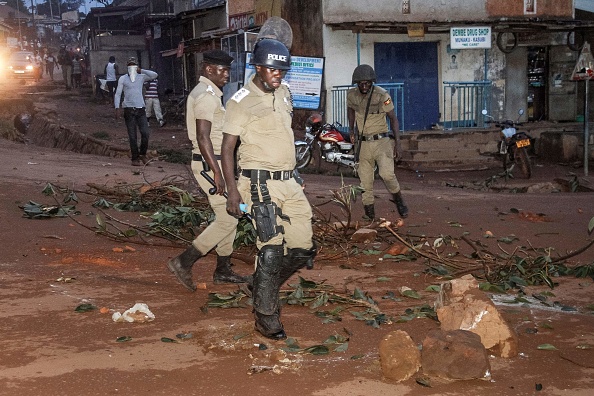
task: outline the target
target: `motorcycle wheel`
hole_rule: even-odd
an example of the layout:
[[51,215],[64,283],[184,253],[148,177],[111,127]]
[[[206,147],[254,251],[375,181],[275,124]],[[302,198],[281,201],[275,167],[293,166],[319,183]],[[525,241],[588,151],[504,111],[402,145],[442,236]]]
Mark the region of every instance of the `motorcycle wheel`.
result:
[[302,169],[308,166],[311,161],[312,153],[310,147],[304,142],[299,141],[295,143],[296,167],[298,169]]
[[[516,164],[521,173],[524,178],[529,179],[531,175],[532,170],[530,160],[526,148],[518,148],[514,145],[510,150],[510,152],[504,155],[504,169],[511,173],[516,166]],[[510,157],[513,153],[513,162]]]

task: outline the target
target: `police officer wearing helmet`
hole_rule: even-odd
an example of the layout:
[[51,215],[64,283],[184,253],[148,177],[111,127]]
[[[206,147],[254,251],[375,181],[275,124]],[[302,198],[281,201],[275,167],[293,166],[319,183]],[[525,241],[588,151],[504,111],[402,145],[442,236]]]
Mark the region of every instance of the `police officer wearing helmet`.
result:
[[[362,199],[366,218],[372,221],[375,217],[373,188],[374,180],[374,170],[376,163],[379,170],[379,175],[382,179],[387,189],[392,195],[392,200],[396,205],[398,213],[404,218],[408,216],[408,209],[402,197],[400,186],[394,172],[394,159],[399,157],[400,150],[399,124],[395,114],[394,105],[388,91],[374,84],[377,78],[374,70],[370,65],[363,64],[356,67],[352,76],[352,83],[358,85],[347,92],[347,112],[351,141],[358,143],[359,161],[358,173],[363,190]],[[390,120],[390,130],[389,132],[386,117]],[[357,127],[358,134],[354,134]]]
[[213,277],[213,283],[242,283],[247,280],[232,271],[230,261],[238,220],[226,212],[225,184],[220,167],[221,147],[223,136],[222,127],[225,110],[222,102],[223,88],[229,81],[230,69],[233,59],[229,54],[221,50],[215,49],[204,52],[199,82],[190,93],[187,100],[186,117],[188,136],[193,143],[192,170],[195,177],[203,191],[208,191],[213,187],[206,177],[210,177],[214,182],[215,194],[208,196],[209,203],[215,214],[215,218],[198,237],[194,239],[191,246],[179,255],[168,262],[169,269],[175,275],[182,285],[191,291],[195,291],[196,287],[192,279],[192,268],[195,262],[214,248],[217,254],[217,264]]
[[[312,268],[316,250],[312,239],[311,208],[302,188],[294,176],[296,162],[294,148],[294,135],[291,126],[293,106],[289,90],[282,78],[291,65],[289,50],[281,42],[274,39],[263,39],[257,43],[252,54],[251,64],[255,66],[255,73],[246,85],[228,100],[223,127],[222,166],[228,192],[227,211],[234,216],[241,216],[239,204],[245,202],[252,217],[258,236],[257,245],[259,249],[256,270],[253,276],[252,293],[256,330],[266,337],[277,340],[287,338],[280,317],[279,289],[298,270],[304,267]],[[240,141],[238,152],[238,163],[241,169],[239,179],[234,183],[235,169],[233,151],[239,137]]]

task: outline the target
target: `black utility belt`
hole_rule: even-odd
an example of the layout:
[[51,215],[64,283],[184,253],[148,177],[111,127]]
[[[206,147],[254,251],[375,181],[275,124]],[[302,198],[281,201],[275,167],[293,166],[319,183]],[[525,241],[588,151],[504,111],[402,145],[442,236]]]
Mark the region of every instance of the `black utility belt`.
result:
[[369,136],[361,136],[361,140],[364,141],[370,141],[379,140],[379,139],[388,137],[393,139],[394,137],[391,133],[387,132],[383,132],[385,133],[381,133]]
[[[194,154],[196,153],[192,154],[192,160],[195,161],[205,161],[204,157],[200,154]],[[217,160],[221,160],[221,155],[214,155],[214,158]]]
[[293,170],[272,171],[252,169],[246,169],[241,171],[241,175],[246,177],[253,178],[260,180],[268,180],[268,179],[285,181],[294,178]]
[[143,110],[146,108],[144,107],[124,107],[125,111],[126,109],[133,110]]

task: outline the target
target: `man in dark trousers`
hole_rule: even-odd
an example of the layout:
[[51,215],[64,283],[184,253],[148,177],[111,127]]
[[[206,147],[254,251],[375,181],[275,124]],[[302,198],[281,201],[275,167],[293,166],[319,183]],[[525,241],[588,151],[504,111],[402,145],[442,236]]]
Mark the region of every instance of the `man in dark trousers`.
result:
[[[157,73],[153,71],[141,69],[138,65],[136,58],[132,57],[127,60],[127,74],[121,76],[119,79],[114,101],[115,105],[115,118],[119,119],[121,95],[124,94],[124,98],[122,106],[124,109],[124,119],[126,124],[131,152],[132,166],[141,166],[148,163],[147,153],[149,141],[149,129],[147,120],[143,95],[143,84],[158,77]],[[138,146],[136,128],[140,131],[141,141],[140,146]]]

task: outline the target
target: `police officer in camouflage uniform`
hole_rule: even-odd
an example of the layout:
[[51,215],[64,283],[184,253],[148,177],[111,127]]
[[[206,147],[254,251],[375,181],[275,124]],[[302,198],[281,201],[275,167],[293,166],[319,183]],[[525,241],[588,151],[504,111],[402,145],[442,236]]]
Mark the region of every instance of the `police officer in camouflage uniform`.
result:
[[[256,270],[253,276],[252,293],[256,330],[266,337],[277,340],[287,338],[280,317],[279,289],[298,270],[306,266],[311,269],[316,251],[312,238],[312,211],[307,199],[293,172],[296,164],[294,146],[294,135],[291,126],[293,108],[289,89],[282,80],[291,63],[289,51],[282,42],[268,38],[257,42],[252,55],[251,64],[255,66],[256,72],[245,87],[238,91],[227,103],[227,110],[223,127],[222,164],[228,192],[227,211],[235,216],[241,216],[239,204],[245,201],[252,216],[258,235],[257,245],[259,249]],[[233,182],[234,171],[233,150],[239,137],[240,143],[238,154],[241,171],[237,183]]]
[[[358,172],[363,190],[362,199],[366,218],[372,221],[375,217],[373,188],[374,180],[374,170],[376,163],[379,170],[379,175],[382,179],[387,189],[392,195],[392,200],[395,204],[399,214],[403,218],[408,217],[408,209],[402,197],[400,186],[394,172],[394,159],[400,157],[400,148],[399,125],[394,109],[394,105],[388,91],[374,84],[377,78],[374,70],[370,65],[363,64],[354,69],[352,83],[358,85],[347,92],[347,112],[351,141],[359,143],[359,163]],[[387,125],[386,116],[390,121],[390,132]],[[356,126],[358,133],[354,134]]]
[[203,53],[202,70],[198,85],[190,92],[187,101],[186,117],[188,136],[193,144],[192,171],[203,191],[208,192],[213,186],[204,176],[208,176],[214,181],[216,193],[207,197],[215,215],[215,219],[192,243],[188,249],[168,262],[168,267],[184,287],[192,291],[197,290],[192,278],[192,265],[216,246],[217,258],[217,265],[213,275],[214,284],[227,283],[243,283],[247,280],[232,271],[230,261],[238,220],[226,212],[225,184],[220,165],[222,138],[222,127],[225,110],[222,103],[223,87],[229,80],[229,71],[233,58],[222,50],[210,50]]

